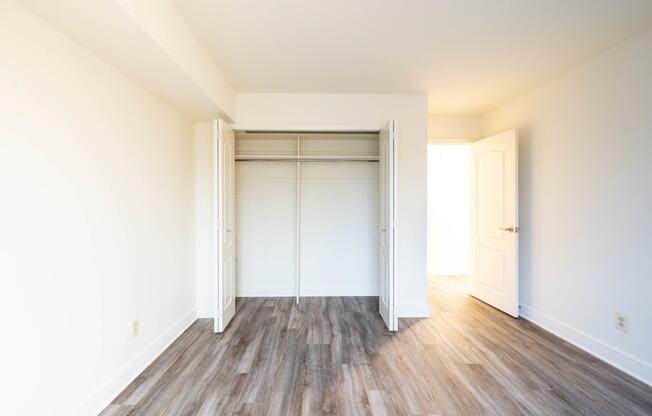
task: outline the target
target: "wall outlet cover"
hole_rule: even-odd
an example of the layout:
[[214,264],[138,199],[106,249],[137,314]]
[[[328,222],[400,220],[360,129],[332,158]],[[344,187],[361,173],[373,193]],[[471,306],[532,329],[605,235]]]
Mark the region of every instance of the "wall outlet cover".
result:
[[139,320],[140,319],[136,318],[132,320],[131,325],[131,337],[134,338],[138,335],[139,331]]
[[615,314],[615,327],[620,330],[627,333],[629,330],[629,320],[627,316],[621,313],[617,312]]

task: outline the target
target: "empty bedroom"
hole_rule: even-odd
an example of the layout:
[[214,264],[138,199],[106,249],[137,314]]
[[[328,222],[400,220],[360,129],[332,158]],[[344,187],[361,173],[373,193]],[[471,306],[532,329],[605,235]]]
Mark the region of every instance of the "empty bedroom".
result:
[[652,81],[652,3],[648,0],[379,0],[311,2],[292,0],[0,0],[0,203],[1,415],[51,416],[300,415],[652,415]]

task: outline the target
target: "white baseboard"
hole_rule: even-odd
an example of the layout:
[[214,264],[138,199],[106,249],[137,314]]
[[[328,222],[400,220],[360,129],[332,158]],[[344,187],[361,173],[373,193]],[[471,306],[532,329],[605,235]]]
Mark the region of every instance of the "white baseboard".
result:
[[214,317],[214,311],[211,309],[201,308],[203,309],[198,309],[196,319],[213,319]]
[[295,297],[295,290],[289,290],[286,288],[262,288],[264,289],[256,288],[244,288],[238,287],[236,295],[238,297]]
[[70,414],[76,416],[96,416],[130,383],[196,320],[197,310],[193,309],[186,314],[172,325],[148,345],[139,352],[112,376],[110,377],[85,398]]
[[[324,289],[312,291],[306,290],[301,293],[301,297],[338,297],[371,296],[378,296],[378,289],[375,285],[374,287],[367,287],[347,288],[343,290]],[[278,290],[270,289],[242,289],[237,292],[237,297],[295,297],[296,293],[293,291],[290,292],[285,289]]]
[[378,286],[356,286],[358,287],[336,288],[319,288],[314,290],[306,289],[302,289],[301,296],[308,297],[365,297],[378,296]]
[[525,305],[520,305],[520,314],[524,318],[570,343],[630,375],[635,378],[649,385],[652,385],[652,364],[619,349],[576,328],[570,326],[540,311]]
[[398,318],[426,318],[430,317],[429,306],[426,304],[422,305],[409,305],[401,306],[397,307],[397,314]]
[[[429,307],[426,303],[425,305],[415,305],[403,306],[397,307],[397,314],[398,318],[426,318],[430,317]],[[248,295],[238,294],[238,297],[276,297],[278,296],[260,295]],[[199,318],[212,318],[210,313],[205,316],[199,316]],[[376,294],[366,295],[352,295],[355,296],[377,296],[377,292]],[[323,297],[327,297],[331,295],[319,295]],[[289,296],[281,296],[284,297],[294,297],[294,295]],[[313,296],[311,295],[304,295],[307,296]]]

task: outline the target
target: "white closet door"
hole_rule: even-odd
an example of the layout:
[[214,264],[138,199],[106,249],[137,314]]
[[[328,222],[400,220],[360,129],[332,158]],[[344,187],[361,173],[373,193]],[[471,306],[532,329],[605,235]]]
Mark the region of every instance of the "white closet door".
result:
[[471,143],[471,240],[470,269],[471,295],[513,316],[518,318],[518,279],[517,254],[518,240],[517,195],[517,130],[511,130]]
[[214,191],[217,223],[215,228],[216,264],[217,275],[215,292],[216,300],[215,304],[217,309],[215,314],[214,327],[214,332],[223,332],[235,314],[236,294],[235,243],[235,222],[234,191],[235,139],[233,130],[222,120],[214,120],[214,181],[215,187]]
[[395,253],[396,213],[397,169],[397,135],[396,122],[392,121],[380,132],[380,167],[380,191],[380,204],[379,211],[380,215],[379,252],[379,311],[388,329],[395,332],[398,328],[398,322],[395,309],[395,272],[396,268]]

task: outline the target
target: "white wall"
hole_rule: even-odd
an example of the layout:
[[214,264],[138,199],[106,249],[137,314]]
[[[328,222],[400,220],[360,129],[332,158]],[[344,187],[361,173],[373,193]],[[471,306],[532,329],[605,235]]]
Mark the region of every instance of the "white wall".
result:
[[426,233],[426,167],[427,117],[425,96],[411,95],[330,95],[308,94],[238,94],[236,100],[237,120],[238,124],[283,125],[334,125],[383,127],[389,120],[397,120],[399,131],[399,174],[398,289],[397,308],[399,316],[426,316],[428,312],[426,300]]
[[319,163],[303,163],[301,170],[301,260],[300,291],[303,296],[378,296],[379,228],[379,163],[360,162],[328,163]]
[[235,93],[228,81],[203,48],[171,0],[50,1],[46,0],[21,0],[21,4],[98,56],[176,108],[198,119],[209,120],[219,114],[221,118],[235,119]]
[[[171,0],[158,0],[154,3],[149,0],[117,0],[120,5],[148,36],[155,40],[160,48],[165,51],[191,80],[201,88],[215,105],[206,107],[205,111],[214,116],[216,112],[223,118],[235,118],[235,91],[222,72],[205,50]],[[157,75],[149,73],[149,77]]]
[[483,137],[484,131],[484,119],[483,115],[450,115],[430,114],[428,117],[428,141],[431,143],[461,143],[474,141]]
[[295,162],[236,162],[237,227],[236,234],[238,240],[237,251],[237,296],[296,296],[296,212],[297,170]]
[[[302,163],[300,184],[301,226],[301,257],[300,288],[301,296],[370,296],[378,294],[378,164],[363,162],[351,163]],[[296,296],[296,242],[297,168],[295,162],[236,162],[236,178],[238,214],[238,296]]]
[[[637,376],[652,383],[652,310],[650,299],[652,292],[652,220],[652,122],[652,30],[648,30],[565,74],[491,112],[486,118],[486,134],[515,127],[519,130],[520,254],[520,295],[523,315]],[[629,333],[620,332],[614,328],[614,314],[617,310],[631,319]]]
[[213,190],[214,186],[213,157],[213,125],[209,123],[199,123],[194,126],[194,147],[195,153],[194,157],[195,189],[194,199],[195,213],[195,293],[198,318],[214,318],[214,295],[215,285],[214,276],[215,272],[213,262],[212,251],[215,250],[212,231],[214,210]]
[[469,215],[469,146],[464,144],[448,145],[437,145],[429,144],[428,149],[428,275],[467,275],[469,270],[469,223],[470,219]]
[[[53,415],[97,413],[134,376],[194,319],[193,244],[193,154],[192,127],[189,120],[13,2],[4,0],[0,7],[0,318],[4,336],[0,348],[3,386],[0,415]],[[140,335],[130,338],[130,322],[137,316],[140,321]]]

